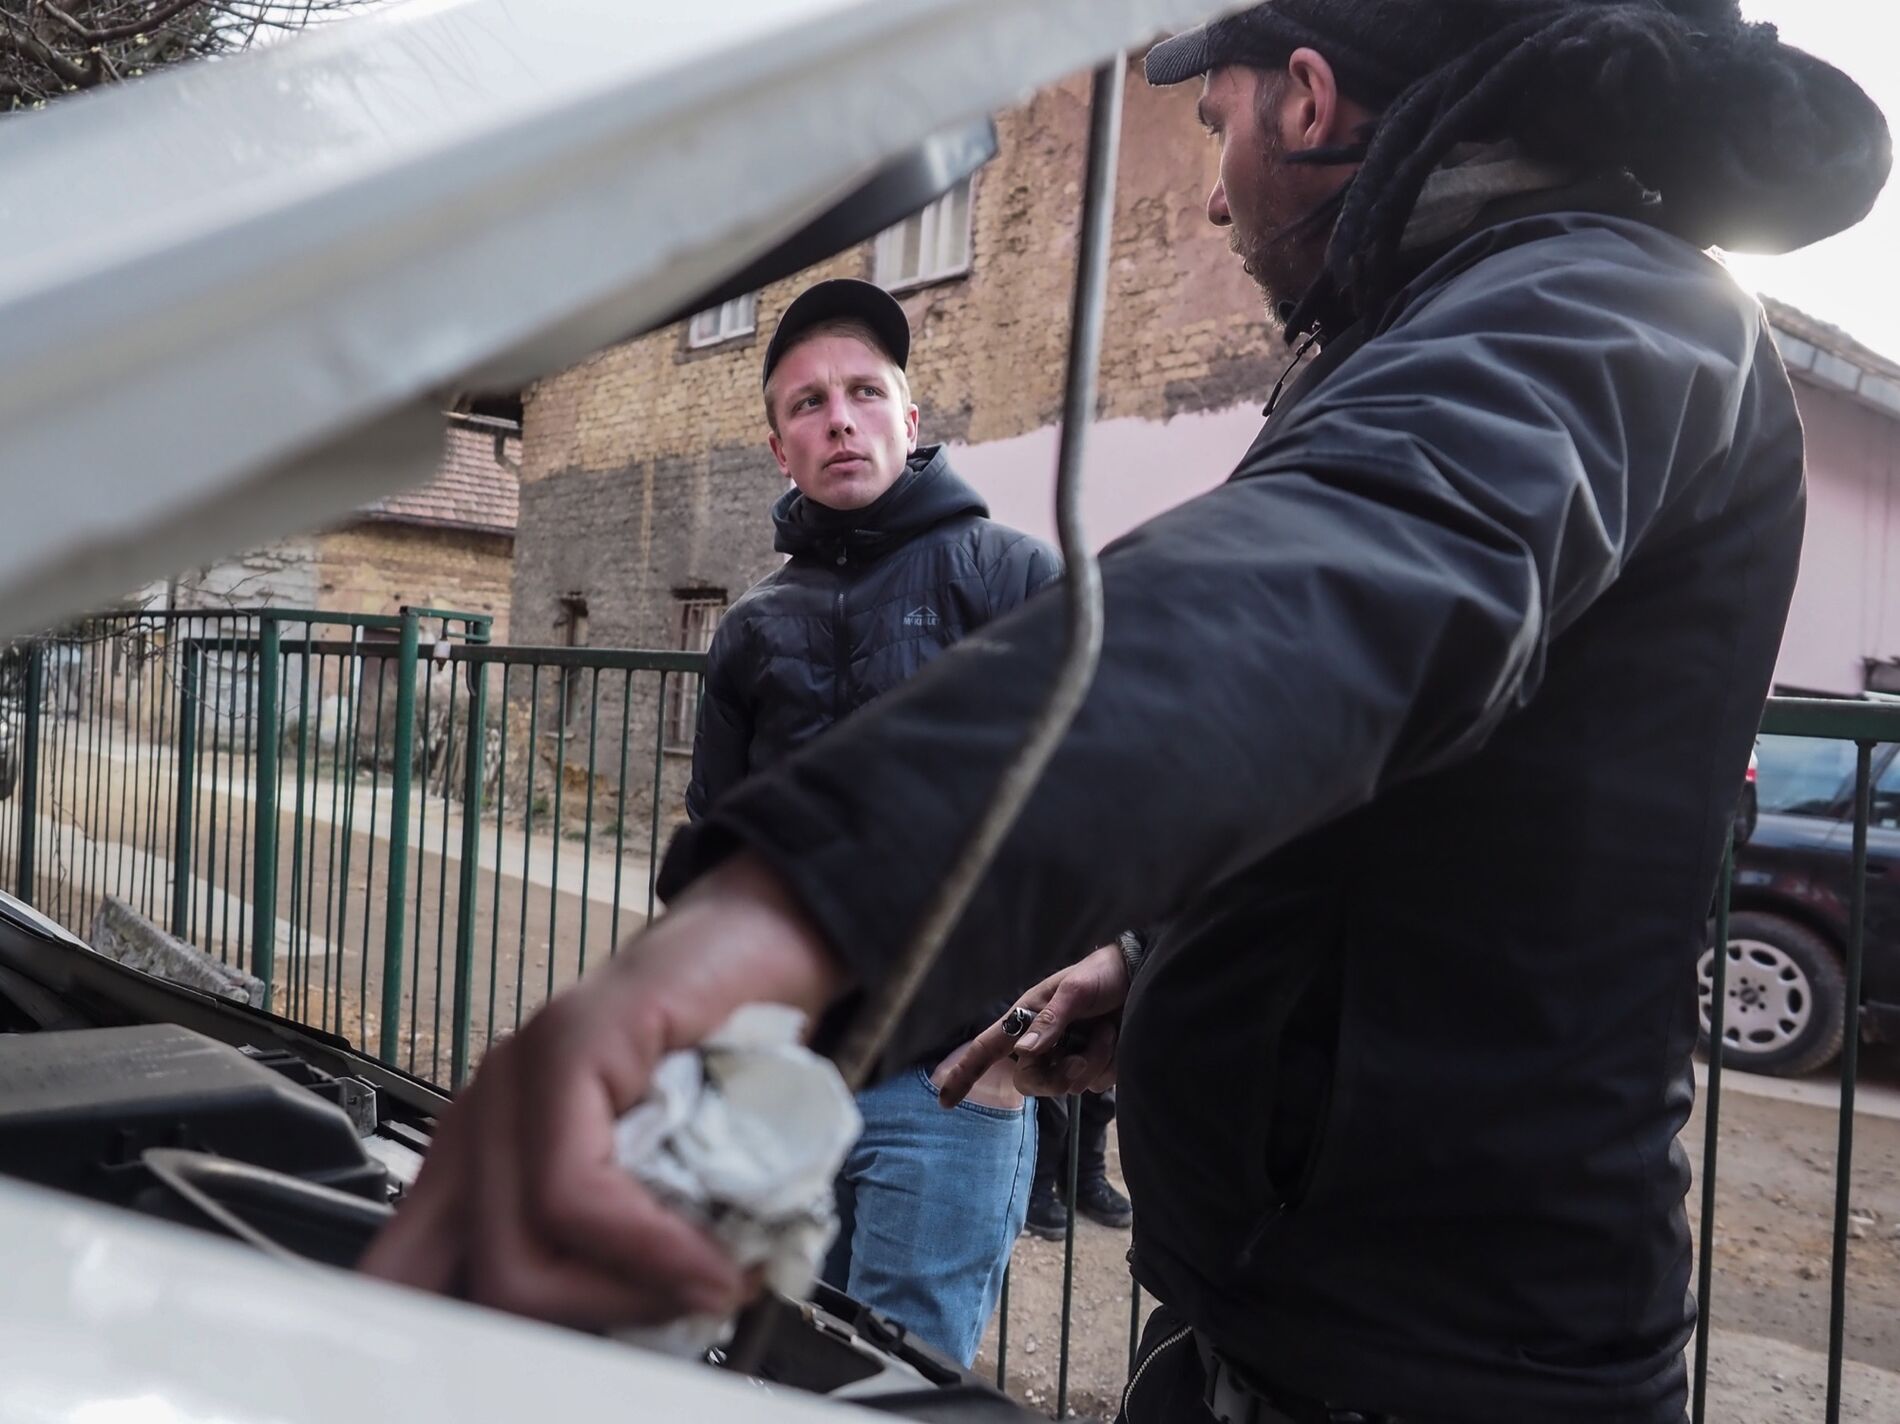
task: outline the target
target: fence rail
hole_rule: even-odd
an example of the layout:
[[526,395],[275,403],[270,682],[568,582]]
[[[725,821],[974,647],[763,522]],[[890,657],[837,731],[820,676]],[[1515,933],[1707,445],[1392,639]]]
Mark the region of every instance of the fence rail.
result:
[[654,911],[654,865],[685,763],[662,746],[668,692],[685,680],[696,690],[704,658],[688,653],[492,646],[486,616],[409,608],[396,616],[265,610],[108,614],[6,649],[0,671],[0,884],[84,935],[107,898],[117,898],[235,970],[254,977],[274,1011],[352,1039],[393,1064],[458,1087],[488,1044],[600,958]]
[[[391,617],[278,609],[102,615],[0,652],[0,884],[82,935],[112,896],[258,982],[274,1011],[373,1047],[383,1060],[456,1088],[490,1045],[653,916],[662,832],[679,815],[686,762],[668,742],[684,696],[696,697],[705,659],[696,653],[494,645],[484,616],[413,608]],[[1825,1419],[1840,1420],[1873,753],[1900,738],[1900,705],[1777,700],[1766,710],[1764,733],[1852,742],[1858,747],[1845,1037],[1835,1178]],[[1692,1362],[1694,1424],[1708,1417],[1709,1322],[1720,1317],[1714,1277],[1727,954],[1714,953],[1696,1292],[1701,1309]],[[1064,1256],[1054,1409],[1067,1413],[1077,1265],[1073,1209]],[[1007,1276],[992,1354],[999,1384],[1011,1379],[1012,1294]],[[1128,1351],[1131,1368],[1145,1302],[1128,1281]],[[1730,858],[1716,902],[1715,944],[1726,944]],[[1078,1133],[1072,1127],[1068,1199],[1074,1201]]]

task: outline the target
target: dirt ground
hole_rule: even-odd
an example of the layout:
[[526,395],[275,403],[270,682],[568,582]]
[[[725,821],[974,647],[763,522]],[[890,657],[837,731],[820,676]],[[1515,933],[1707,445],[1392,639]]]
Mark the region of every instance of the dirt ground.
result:
[[[1727,1424],[1791,1424],[1823,1418],[1837,1121],[1832,1108],[1762,1096],[1727,1076],[1718,1159],[1709,1418]],[[1857,1113],[1852,1204],[1862,1223],[1850,1243],[1843,1419],[1869,1423],[1900,1419],[1900,1050],[1871,1051],[1863,1065],[1864,1090],[1876,1111]],[[1084,1222],[1079,1225],[1069,1401],[1073,1415],[1112,1419],[1128,1370],[1131,1294],[1125,1259],[1129,1236]],[[1054,1416],[1059,1382],[1064,1246],[1022,1238],[1011,1271],[1007,1379],[1009,1392]],[[1693,1221],[1700,1199],[1703,1122],[1699,1109],[1684,1136],[1698,1179],[1690,1204]],[[976,1369],[994,1379],[999,1329],[993,1323]]]

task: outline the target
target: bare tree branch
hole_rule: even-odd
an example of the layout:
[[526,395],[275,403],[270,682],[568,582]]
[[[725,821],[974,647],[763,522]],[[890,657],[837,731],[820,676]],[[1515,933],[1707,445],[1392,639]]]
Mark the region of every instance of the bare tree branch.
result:
[[174,64],[239,52],[276,35],[293,33],[384,0],[0,0],[0,110],[34,107],[75,90],[87,89]]
[[93,70],[85,62],[72,60],[41,40],[30,31],[16,32],[9,23],[9,31],[3,47],[16,53],[29,62],[43,66],[66,85],[85,87],[97,82]]
[[187,10],[204,5],[205,0],[167,0],[151,12],[135,20],[114,26],[91,28],[60,9],[49,0],[45,0],[45,9],[81,40],[90,45],[103,44],[118,40],[134,38],[160,28]]

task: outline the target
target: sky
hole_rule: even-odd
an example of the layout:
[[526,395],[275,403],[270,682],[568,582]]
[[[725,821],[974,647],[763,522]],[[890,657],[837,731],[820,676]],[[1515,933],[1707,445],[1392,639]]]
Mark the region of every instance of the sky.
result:
[[[1900,361],[1900,177],[1895,178],[1868,221],[1845,234],[1795,254],[1774,258],[1730,257],[1730,265],[1740,279],[1764,295],[1780,299],[1841,328],[1881,353]],[[1900,129],[1900,4],[1892,0],[1742,0],[1747,18],[1778,24],[1784,40],[1836,64],[1862,84]]]

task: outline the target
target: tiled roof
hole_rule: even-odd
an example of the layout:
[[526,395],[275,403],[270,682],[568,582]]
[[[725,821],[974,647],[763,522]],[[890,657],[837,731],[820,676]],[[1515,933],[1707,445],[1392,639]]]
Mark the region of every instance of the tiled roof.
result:
[[1764,297],[1777,345],[1789,370],[1798,377],[1854,397],[1895,418],[1900,418],[1900,364],[1870,349],[1839,328],[1820,321],[1787,304]]
[[[365,518],[514,536],[518,520],[518,479],[515,471],[497,463],[493,432],[450,425],[444,456],[435,478],[424,486],[380,500],[362,511]],[[508,458],[519,461],[520,445],[518,437],[508,437]]]

